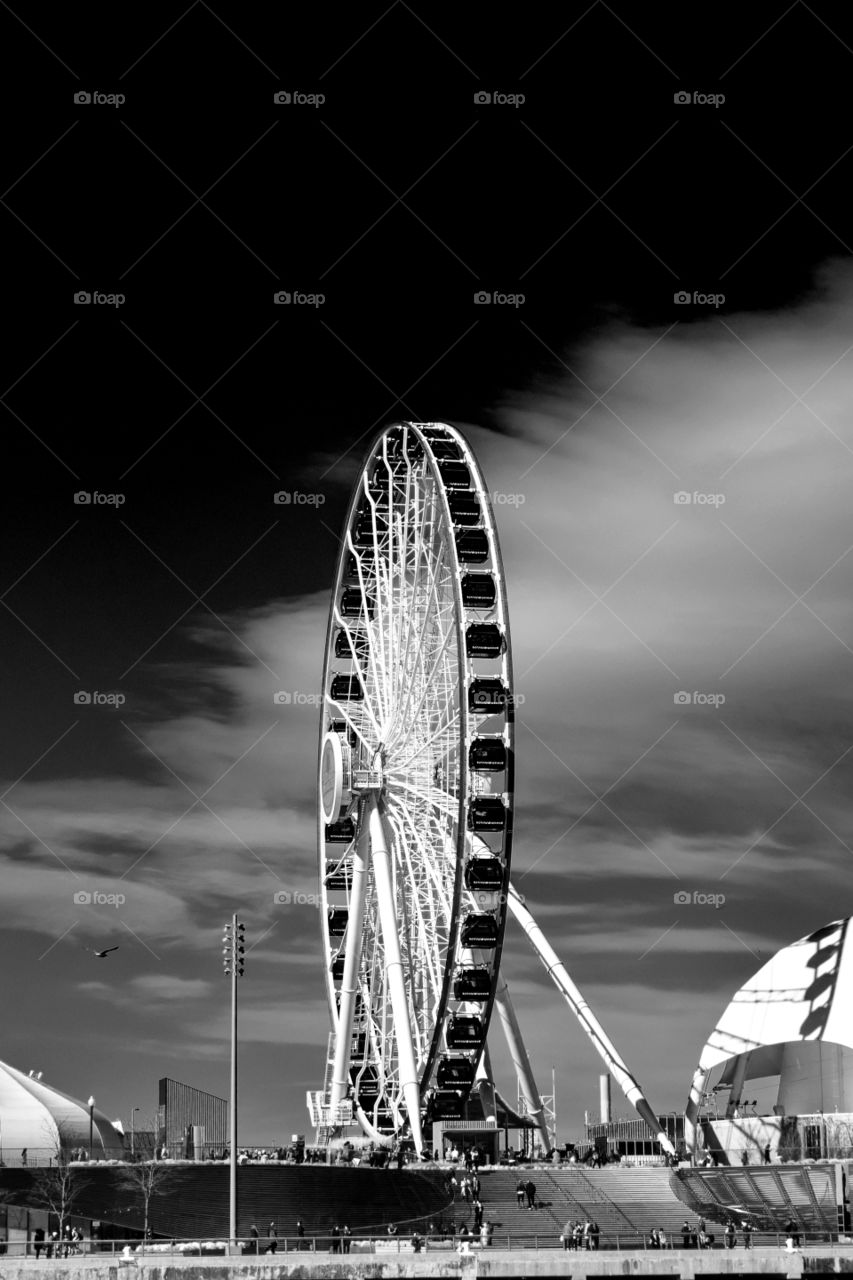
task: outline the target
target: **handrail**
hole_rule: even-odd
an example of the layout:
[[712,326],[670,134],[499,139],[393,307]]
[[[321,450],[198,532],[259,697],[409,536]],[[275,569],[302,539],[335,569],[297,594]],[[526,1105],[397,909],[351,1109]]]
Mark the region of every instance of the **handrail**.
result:
[[[54,1257],[123,1253],[127,1248],[135,1257],[176,1253],[211,1255],[227,1253],[228,1241],[195,1238],[143,1241],[138,1239],[120,1238],[112,1240],[87,1239],[75,1246],[70,1242],[54,1242],[51,1252]],[[303,1237],[283,1236],[276,1240],[276,1252],[365,1252],[412,1251],[412,1235],[391,1237],[375,1232],[360,1231],[336,1241],[327,1230]],[[787,1249],[785,1232],[754,1232],[750,1238],[750,1251],[776,1249],[788,1253],[819,1247],[853,1251],[853,1237],[826,1231],[794,1233],[792,1249]],[[483,1246],[476,1236],[468,1236],[468,1247],[475,1250],[488,1247],[491,1252],[519,1249],[559,1249],[563,1247],[557,1235],[536,1231],[529,1234],[495,1233],[489,1246]],[[647,1237],[618,1235],[601,1237],[598,1250],[581,1247],[582,1252],[655,1252]],[[35,1245],[31,1240],[0,1242],[0,1254],[6,1257],[35,1256]],[[421,1236],[424,1249],[445,1251],[459,1246],[460,1236],[444,1233],[440,1236]],[[271,1238],[262,1235],[257,1241],[241,1237],[235,1244],[244,1254],[267,1253]],[[712,1250],[744,1249],[742,1233],[737,1232],[735,1245],[728,1245],[721,1230],[709,1245],[699,1247]],[[682,1240],[670,1237],[663,1249],[671,1253],[685,1252]],[[40,1254],[47,1256],[49,1241],[39,1246]]]

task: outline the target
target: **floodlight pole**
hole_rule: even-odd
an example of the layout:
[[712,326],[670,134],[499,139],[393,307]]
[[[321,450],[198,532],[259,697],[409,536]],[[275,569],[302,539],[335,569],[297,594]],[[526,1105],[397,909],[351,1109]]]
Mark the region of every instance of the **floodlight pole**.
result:
[[230,1074],[230,1147],[229,1176],[229,1246],[235,1249],[237,1238],[237,1187],[238,1075],[238,996],[237,983],[244,970],[244,927],[235,912],[230,923],[225,925],[223,936],[223,961],[225,973],[231,977],[231,1051]]
[[[231,968],[231,1051],[230,1074],[230,1165],[229,1188],[229,1240],[232,1245],[236,1243],[237,1227],[237,1105],[238,1093],[237,1030],[238,1008],[237,966],[235,962]],[[236,935],[237,914],[232,917],[232,937]]]

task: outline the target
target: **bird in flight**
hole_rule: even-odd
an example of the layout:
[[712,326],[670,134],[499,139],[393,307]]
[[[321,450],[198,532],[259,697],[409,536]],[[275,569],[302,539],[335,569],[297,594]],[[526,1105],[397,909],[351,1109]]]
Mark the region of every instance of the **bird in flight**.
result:
[[87,947],[82,948],[97,958],[104,958],[111,952],[119,950],[119,945],[101,950],[93,950]]

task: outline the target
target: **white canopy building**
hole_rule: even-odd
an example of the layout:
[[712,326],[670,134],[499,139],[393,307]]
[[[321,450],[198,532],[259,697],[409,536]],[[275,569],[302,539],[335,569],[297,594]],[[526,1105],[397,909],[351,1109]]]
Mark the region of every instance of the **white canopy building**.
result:
[[704,1047],[693,1080],[685,1117],[685,1137],[688,1149],[696,1147],[696,1119],[713,1070],[723,1067],[718,1086],[730,1088],[726,1119],[736,1119],[746,1082],[778,1075],[779,1081],[775,1117],[853,1113],[853,948],[849,918],[830,923],[775,954],[733,997]]
[[[60,1154],[68,1160],[78,1151],[89,1152],[90,1134],[90,1111],[87,1103],[75,1099],[37,1078],[26,1075],[4,1062],[0,1062],[0,1159],[7,1165],[26,1163],[46,1163]],[[91,1126],[92,1148],[91,1157],[95,1159],[123,1158],[123,1135],[106,1117],[94,1107]]]

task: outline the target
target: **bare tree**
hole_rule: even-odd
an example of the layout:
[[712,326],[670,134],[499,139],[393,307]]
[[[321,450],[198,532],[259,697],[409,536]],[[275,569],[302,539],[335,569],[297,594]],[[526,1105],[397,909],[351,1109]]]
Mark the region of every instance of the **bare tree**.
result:
[[46,1209],[58,1219],[60,1240],[63,1239],[67,1219],[73,1215],[77,1201],[84,1190],[88,1187],[90,1180],[82,1174],[80,1169],[71,1165],[67,1158],[71,1130],[63,1121],[57,1121],[55,1134],[50,1125],[45,1125],[46,1145],[53,1153],[50,1166],[38,1168],[34,1174],[30,1195],[35,1205]]
[[142,1199],[144,1212],[144,1238],[148,1239],[149,1219],[149,1211],[152,1200],[166,1191],[168,1182],[173,1176],[173,1169],[156,1160],[147,1160],[126,1165],[120,1174],[119,1181],[126,1189],[132,1190]]

